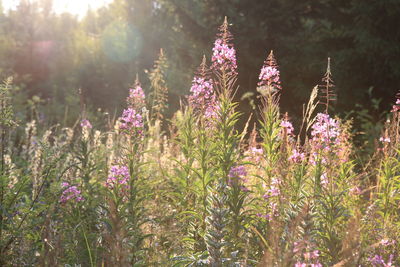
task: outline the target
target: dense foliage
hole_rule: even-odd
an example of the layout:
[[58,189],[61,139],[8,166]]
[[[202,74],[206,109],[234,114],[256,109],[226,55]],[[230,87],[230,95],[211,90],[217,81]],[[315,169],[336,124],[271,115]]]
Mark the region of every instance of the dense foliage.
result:
[[[146,95],[138,78],[127,94],[125,107],[118,118],[99,112],[95,115],[88,112],[82,94],[78,121],[72,127],[59,123],[49,126],[34,107],[29,121],[23,121],[22,111],[14,104],[16,94],[10,78],[5,81],[0,90],[1,161],[0,178],[0,265],[31,266],[258,266],[400,266],[400,153],[400,98],[395,104],[373,152],[359,159],[354,151],[361,149],[352,143],[351,122],[333,116],[330,107],[337,100],[329,60],[323,83],[313,88],[308,103],[304,107],[300,129],[294,129],[287,113],[282,115],[279,107],[280,97],[285,88],[280,79],[280,70],[272,50],[262,65],[257,85],[253,92],[261,102],[242,128],[237,124],[245,115],[237,110],[242,103],[236,102],[238,69],[236,52],[226,18],[215,40],[210,61],[205,56],[193,79],[189,94],[171,120],[164,119],[169,92],[165,77],[169,71],[163,51],[149,73],[151,93]],[[250,124],[253,116],[259,123]]]

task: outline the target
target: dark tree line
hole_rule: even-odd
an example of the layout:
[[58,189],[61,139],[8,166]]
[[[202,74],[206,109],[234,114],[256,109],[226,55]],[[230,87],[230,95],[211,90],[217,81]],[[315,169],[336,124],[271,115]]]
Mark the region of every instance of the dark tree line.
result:
[[[0,74],[3,78],[10,75],[15,76],[15,81],[29,97],[37,95],[50,105],[54,115],[63,116],[65,110],[58,108],[69,106],[71,111],[80,104],[76,92],[80,87],[88,105],[94,108],[100,107],[110,111],[117,109],[137,74],[146,89],[149,83],[146,71],[151,68],[160,48],[164,48],[169,64],[167,79],[171,101],[170,110],[177,109],[177,96],[188,94],[191,78],[203,55],[210,56],[217,27],[226,15],[230,22],[238,55],[240,88],[238,97],[248,91],[255,92],[259,70],[269,50],[273,50],[280,66],[283,88],[282,99],[283,109],[296,116],[301,114],[302,103],[306,101],[313,86],[321,82],[328,56],[332,59],[332,71],[338,96],[337,111],[344,112],[354,109],[356,102],[368,106],[369,97],[382,98],[381,110],[387,110],[397,91],[400,78],[400,0],[251,0],[116,0],[110,5],[88,13],[81,20],[70,14],[55,14],[52,10],[51,0],[21,0],[16,10],[7,11],[0,7]],[[372,94],[367,93],[372,87]]]

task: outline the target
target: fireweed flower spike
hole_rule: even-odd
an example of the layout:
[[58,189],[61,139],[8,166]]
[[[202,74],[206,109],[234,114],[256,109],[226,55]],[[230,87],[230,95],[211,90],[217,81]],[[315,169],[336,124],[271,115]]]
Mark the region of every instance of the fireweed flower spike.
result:
[[241,166],[232,167],[228,175],[229,179],[228,184],[232,186],[237,185],[239,185],[241,190],[246,192],[250,190],[244,186],[244,183],[248,180],[244,178],[247,176],[247,172],[244,166],[240,165]]
[[64,204],[70,200],[75,200],[75,202],[79,202],[84,200],[82,196],[81,195],[81,191],[75,186],[73,186],[66,182],[62,182],[61,187],[64,189],[60,197],[60,198],[59,202],[63,204]]
[[120,119],[120,129],[125,130],[131,133],[135,133],[136,132],[140,135],[144,126],[143,119],[142,115],[135,110],[136,109],[129,108],[124,110],[121,118]]
[[80,122],[80,126],[83,128],[86,127],[91,129],[92,127],[92,126],[89,120],[85,119],[82,119],[81,124]]
[[213,86],[214,86],[213,81],[209,76],[209,72],[207,68],[205,57],[203,57],[203,60],[198,70],[198,74],[194,77],[190,91],[191,94],[188,97],[189,104],[197,114],[198,113],[203,116],[207,119],[216,117],[218,106],[218,101],[215,94]]
[[111,190],[117,187],[121,186],[121,187],[125,192],[129,187],[129,185],[130,175],[128,167],[124,166],[117,165],[113,165],[110,170],[109,173],[106,183],[106,186]]
[[144,106],[145,108],[145,95],[138,78],[136,78],[135,85],[133,88],[129,89],[129,95],[127,98],[127,103],[129,108],[134,108],[132,109],[141,110]]
[[237,74],[236,69],[237,69],[236,52],[231,42],[232,36],[228,29],[228,25],[227,18],[225,18],[224,22],[219,29],[220,33],[217,35],[217,39],[214,43],[212,59],[212,69],[219,71],[223,71],[234,74]]
[[276,92],[281,89],[280,74],[276,60],[273,54],[273,53],[272,49],[271,51],[267,58],[264,62],[264,64],[259,75],[258,89],[260,93],[264,95],[267,92]]

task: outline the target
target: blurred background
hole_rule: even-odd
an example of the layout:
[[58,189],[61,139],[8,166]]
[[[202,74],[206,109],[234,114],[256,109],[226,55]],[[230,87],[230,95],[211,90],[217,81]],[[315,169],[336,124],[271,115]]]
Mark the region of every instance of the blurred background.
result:
[[233,34],[239,63],[238,100],[245,94],[250,97],[241,101],[242,112],[252,112],[251,100],[255,95],[259,71],[269,51],[273,50],[281,69],[282,89],[281,108],[296,122],[301,115],[303,103],[307,102],[311,89],[320,82],[326,68],[327,58],[331,57],[333,77],[338,100],[334,111],[344,117],[354,117],[359,128],[371,128],[372,122],[382,119],[391,106],[399,89],[400,71],[400,0],[173,0],[0,0],[0,79],[12,75],[19,90],[19,113],[38,105],[45,106],[48,112],[41,114],[42,118],[53,123],[70,118],[76,119],[79,114],[78,88],[81,88],[85,102],[92,111],[103,110],[114,114],[124,107],[124,101],[137,73],[146,91],[149,87],[148,74],[162,47],[168,60],[166,79],[169,90],[169,116],[179,107],[179,98],[188,94],[192,77],[204,54],[209,58],[218,27],[227,15]]

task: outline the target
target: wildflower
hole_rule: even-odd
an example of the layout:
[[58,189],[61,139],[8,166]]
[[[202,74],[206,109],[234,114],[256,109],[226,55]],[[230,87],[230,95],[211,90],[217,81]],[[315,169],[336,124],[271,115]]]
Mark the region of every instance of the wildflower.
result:
[[319,140],[327,144],[329,144],[338,140],[336,139],[339,135],[339,125],[337,121],[337,120],[330,118],[328,114],[320,113],[318,113],[316,119],[315,123],[312,126],[312,130],[311,135],[313,138],[313,140]]
[[319,251],[317,250],[313,250],[315,251],[309,252],[304,253],[304,258],[308,260],[313,259],[318,259],[319,257]]
[[129,89],[129,95],[127,99],[128,106],[131,108],[138,110],[144,107],[145,105],[145,95],[143,90],[139,82],[137,80],[135,86],[136,87]]
[[281,181],[280,180],[276,178],[272,178],[270,188],[267,192],[268,193],[263,196],[265,200],[271,197],[275,197],[280,195],[280,191],[279,186],[281,183]]
[[213,85],[213,80],[205,77],[194,77],[191,88],[190,90],[191,94],[188,98],[190,105],[196,110],[201,110],[203,115],[207,118],[211,118],[216,117],[217,112],[218,108],[218,101],[216,100],[216,96],[214,92]]
[[398,112],[400,109],[400,99],[397,99],[395,105],[393,105],[391,112]]
[[320,178],[321,185],[324,187],[326,187],[328,185],[329,181],[326,173],[323,173]]
[[382,239],[379,243],[381,244],[379,245],[386,246],[394,245],[396,242],[395,240],[386,239]]
[[375,255],[374,257],[371,257],[368,259],[371,263],[372,264],[375,266],[378,265],[378,266],[386,264],[385,263],[383,257],[379,255]]
[[350,193],[354,195],[360,195],[362,192],[360,188],[361,187],[355,186],[351,188],[350,189]]
[[295,149],[294,149],[288,159],[290,160],[288,161],[291,161],[295,163],[301,163],[305,158],[305,154],[300,152]]
[[258,88],[262,88],[266,87],[267,90],[277,90],[281,89],[280,80],[280,72],[279,72],[277,63],[273,54],[273,51],[271,51],[267,58],[264,62],[264,64],[260,72],[259,77]]
[[106,186],[110,189],[114,189],[117,185],[122,185],[126,190],[129,186],[130,175],[128,167],[124,166],[117,165],[113,165],[109,171],[109,175],[106,182]]
[[85,119],[83,119],[80,124],[81,127],[84,128],[90,128],[91,130],[92,126],[89,120]]
[[292,135],[294,130],[294,128],[292,124],[292,123],[287,120],[282,120],[282,123],[281,121],[280,125],[283,129],[287,135]]
[[392,253],[389,257],[388,263],[387,261],[386,263],[381,255],[376,255],[373,257],[371,257],[368,259],[373,266],[380,266],[389,267],[394,266],[393,264],[393,260],[394,256]]
[[142,115],[135,110],[136,109],[129,108],[124,110],[121,118],[120,119],[121,124],[119,125],[120,129],[131,131],[134,130],[138,130],[140,133],[142,128],[144,127]]
[[230,42],[232,36],[228,29],[228,23],[225,17],[224,23],[219,27],[220,32],[217,38],[214,43],[212,58],[212,69],[217,70],[222,70],[230,72],[233,74],[236,74],[237,65],[236,56],[236,52],[233,46]]
[[60,197],[60,203],[64,204],[65,203],[71,199],[75,199],[75,202],[78,202],[83,201],[83,197],[81,196],[81,192],[76,186],[72,186],[68,183],[67,182],[63,182],[61,185],[62,189],[63,187],[64,189]]
[[241,166],[233,167],[231,168],[229,174],[227,175],[231,178],[234,178],[246,176],[247,174],[246,170],[244,166],[240,165]]
[[236,57],[236,52],[232,44],[228,44],[227,42],[222,39],[218,38],[215,42],[212,51],[213,51],[212,60],[213,63],[212,66],[213,69],[222,69],[230,71],[234,73],[236,73],[237,66]]
[[248,180],[244,178],[247,174],[247,172],[244,166],[240,165],[241,166],[233,167],[230,170],[230,171],[228,175],[229,178],[231,178],[228,182],[231,186],[238,185],[239,185],[239,187],[243,192],[247,192],[251,191],[243,184]]
[[262,218],[267,219],[265,220],[270,220],[270,214],[265,214],[257,213],[256,216]]
[[389,137],[382,137],[384,136],[380,137],[379,141],[385,143],[390,143],[391,141]]

